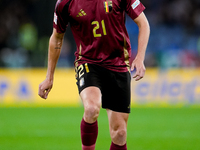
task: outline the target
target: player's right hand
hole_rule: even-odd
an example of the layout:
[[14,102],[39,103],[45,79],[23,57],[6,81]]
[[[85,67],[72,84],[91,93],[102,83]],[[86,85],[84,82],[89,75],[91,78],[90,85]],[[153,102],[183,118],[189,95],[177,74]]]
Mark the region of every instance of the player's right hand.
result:
[[41,98],[46,99],[47,99],[49,93],[53,86],[53,82],[47,79],[45,79],[39,86],[38,94]]

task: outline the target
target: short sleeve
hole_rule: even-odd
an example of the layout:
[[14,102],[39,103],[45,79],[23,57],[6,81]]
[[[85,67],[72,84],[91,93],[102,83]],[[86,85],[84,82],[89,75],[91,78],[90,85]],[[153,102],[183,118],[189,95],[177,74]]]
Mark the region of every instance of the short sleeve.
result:
[[68,25],[69,16],[68,12],[68,8],[66,4],[67,3],[63,3],[62,0],[58,0],[56,4],[55,10],[54,13],[54,17],[53,26],[57,31],[59,33],[63,33],[65,32]]
[[142,13],[145,8],[144,5],[139,1],[141,0],[126,0],[126,6],[125,10],[128,15],[134,20],[136,18]]

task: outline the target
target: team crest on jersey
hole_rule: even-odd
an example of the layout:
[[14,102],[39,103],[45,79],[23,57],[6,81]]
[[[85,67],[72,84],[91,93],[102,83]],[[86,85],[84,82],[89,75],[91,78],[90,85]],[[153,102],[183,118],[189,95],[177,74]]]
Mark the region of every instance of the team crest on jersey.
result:
[[113,6],[112,5],[112,1],[105,1],[104,4],[104,8],[106,13],[108,13],[112,12]]

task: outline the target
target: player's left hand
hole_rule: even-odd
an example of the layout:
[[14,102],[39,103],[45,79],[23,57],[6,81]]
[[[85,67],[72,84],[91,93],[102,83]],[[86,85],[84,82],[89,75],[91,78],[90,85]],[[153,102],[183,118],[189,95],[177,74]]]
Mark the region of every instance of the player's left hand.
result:
[[133,79],[134,77],[136,82],[137,81],[143,78],[145,74],[146,69],[144,65],[144,62],[139,59],[135,59],[132,63],[131,67],[131,71],[134,71],[132,70],[136,69],[136,71],[134,75],[133,74]]

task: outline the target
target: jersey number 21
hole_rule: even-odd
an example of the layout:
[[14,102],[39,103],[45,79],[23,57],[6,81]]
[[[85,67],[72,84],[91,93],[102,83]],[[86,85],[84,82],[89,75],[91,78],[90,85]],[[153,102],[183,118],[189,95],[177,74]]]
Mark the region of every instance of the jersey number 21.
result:
[[[100,23],[98,21],[94,21],[90,24],[95,25],[93,29],[93,33],[94,37],[101,37],[102,36],[99,32],[99,34],[95,32],[99,29],[100,25]],[[101,24],[103,31],[103,35],[107,35],[104,21],[103,19],[101,22]]]

